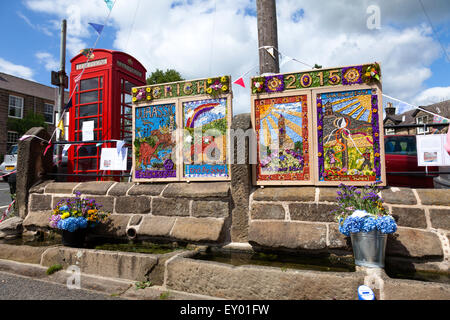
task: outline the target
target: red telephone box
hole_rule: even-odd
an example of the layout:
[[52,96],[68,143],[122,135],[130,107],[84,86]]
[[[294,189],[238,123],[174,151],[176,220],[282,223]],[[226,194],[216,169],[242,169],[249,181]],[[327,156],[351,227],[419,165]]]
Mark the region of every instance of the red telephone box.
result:
[[[130,139],[126,145],[129,149],[128,154],[129,159],[127,169],[131,169],[132,105],[131,87],[146,85],[146,70],[140,62],[126,53],[103,49],[95,49],[89,62],[85,55],[80,54],[71,59],[70,90],[71,94],[75,86],[75,78],[83,72],[75,92],[72,97],[72,106],[69,110],[69,141],[80,141],[80,144],[74,145],[68,150],[68,174],[80,174],[102,175],[118,174],[122,172],[100,171],[100,164],[101,148],[114,148],[116,143],[105,143],[101,144],[93,142],[83,141],[82,133],[83,123],[87,121],[94,121],[93,141],[108,140],[121,140]],[[93,177],[73,176],[72,181],[102,180],[102,177]]]

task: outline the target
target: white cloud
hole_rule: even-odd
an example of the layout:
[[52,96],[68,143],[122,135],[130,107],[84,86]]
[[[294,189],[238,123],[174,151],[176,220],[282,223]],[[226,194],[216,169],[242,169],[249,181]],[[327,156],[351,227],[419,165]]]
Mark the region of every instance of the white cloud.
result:
[[27,26],[28,25],[35,30],[39,31],[49,36],[53,36],[53,34],[49,29],[48,27],[40,25],[33,24],[29,19],[27,16],[26,16],[21,12],[17,12],[17,15],[26,22]]
[[33,80],[33,74],[34,74],[33,70],[27,67],[20,65],[15,64],[2,58],[0,58],[0,72],[6,73],[12,75],[30,80]]
[[416,97],[415,96],[414,103],[417,105],[424,106],[444,101],[449,100],[450,100],[450,86],[448,87],[437,87],[429,88],[423,91]]
[[[363,0],[359,1],[343,0],[335,1],[277,0],[278,38],[280,52],[311,65],[318,63],[325,68],[346,65],[353,65],[376,61],[381,63],[383,78],[383,89],[385,93],[410,102],[425,91],[424,82],[432,76],[431,64],[442,55],[442,51],[429,26],[419,3],[407,0],[385,1]],[[127,52],[141,61],[150,73],[156,69],[176,69],[187,79],[199,78],[227,74],[235,80],[258,63],[257,21],[255,16],[248,13],[256,9],[255,0],[224,0],[220,2],[199,0],[161,1],[118,0],[111,14],[110,20],[102,36],[114,37],[113,48]],[[26,0],[27,7],[35,11],[49,13],[68,20],[68,50],[74,56],[82,49],[90,46],[97,33],[88,26],[88,22],[103,23],[108,13],[104,1],[80,0],[75,3],[69,0]],[[250,101],[249,78],[259,73],[257,67],[244,78],[247,89],[233,84],[234,95],[233,104],[234,113],[250,112]],[[437,23],[444,22],[450,9],[449,0],[429,0],[424,3],[428,15]],[[367,28],[367,7],[374,4],[380,6],[381,20],[381,30],[371,30]],[[283,65],[282,72],[293,72],[307,69],[305,65],[292,61]]]
[[44,64],[46,70],[49,71],[58,71],[60,68],[60,64],[53,56],[53,55],[47,52],[39,52],[35,54],[35,55],[39,62],[39,63]]

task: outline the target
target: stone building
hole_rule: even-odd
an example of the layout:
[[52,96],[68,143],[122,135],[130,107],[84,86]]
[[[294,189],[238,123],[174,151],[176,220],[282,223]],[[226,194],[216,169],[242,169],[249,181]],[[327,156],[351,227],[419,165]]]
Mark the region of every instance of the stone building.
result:
[[[27,114],[31,112],[43,115],[48,126],[47,129],[51,135],[55,128],[55,116],[56,110],[57,88],[48,86],[35,82],[0,72],[0,159],[2,159],[12,145],[17,143],[19,136],[18,132],[8,130],[7,123],[9,119],[23,119]],[[66,92],[66,100],[68,100],[68,95]]]
[[[385,128],[385,135],[408,135],[429,134],[433,133],[440,134],[447,132],[448,125],[441,125],[447,122],[439,117],[418,109],[409,110],[401,114],[395,114],[396,110],[392,103],[388,103],[387,107],[385,108],[386,114],[384,121],[384,126],[396,126],[393,128]],[[437,103],[427,106],[420,106],[420,108],[433,113],[433,114],[440,115],[446,118],[450,118],[450,99],[442,102]],[[417,127],[418,124],[436,124],[424,127]]]

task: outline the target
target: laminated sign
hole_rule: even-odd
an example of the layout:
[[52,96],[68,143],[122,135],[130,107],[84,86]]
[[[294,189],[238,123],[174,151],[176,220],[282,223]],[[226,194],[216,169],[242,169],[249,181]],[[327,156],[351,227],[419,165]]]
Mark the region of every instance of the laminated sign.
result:
[[315,185],[338,185],[342,183],[350,185],[362,185],[377,182],[385,186],[384,150],[382,120],[381,81],[380,67],[378,63],[364,65],[315,70],[255,77],[251,78],[252,124],[257,136],[257,163],[253,168],[253,183],[257,185],[283,184],[290,185],[298,184]]
[[200,180],[230,180],[229,160],[229,129],[231,125],[232,108],[231,97],[231,78],[227,76],[170,83],[133,88],[133,160],[134,166],[133,181],[177,181]]

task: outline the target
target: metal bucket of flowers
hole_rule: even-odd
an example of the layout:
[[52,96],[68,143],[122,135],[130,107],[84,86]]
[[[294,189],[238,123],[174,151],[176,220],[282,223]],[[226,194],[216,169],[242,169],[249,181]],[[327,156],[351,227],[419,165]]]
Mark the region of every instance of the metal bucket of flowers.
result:
[[63,245],[73,247],[83,247],[86,235],[89,229],[94,227],[103,222],[105,222],[109,214],[101,211],[102,205],[96,203],[95,199],[91,199],[87,198],[81,199],[79,191],[77,192],[74,198],[66,198],[59,201],[53,210],[53,213],[49,220],[49,226],[62,231],[62,241]]
[[384,268],[385,252],[387,237],[388,234],[393,233],[397,230],[397,226],[393,217],[387,213],[383,205],[383,201],[379,194],[380,188],[375,184],[361,188],[340,184],[337,194],[338,209],[334,210],[339,226],[339,231],[343,234],[351,237],[352,246],[356,265],[367,267]]

